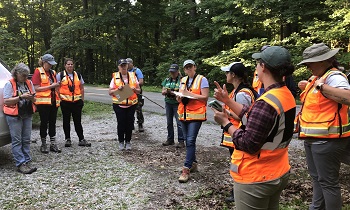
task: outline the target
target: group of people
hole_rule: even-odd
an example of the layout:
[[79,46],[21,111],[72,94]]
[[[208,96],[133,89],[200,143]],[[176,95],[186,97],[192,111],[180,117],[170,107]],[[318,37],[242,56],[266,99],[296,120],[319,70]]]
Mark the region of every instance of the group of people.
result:
[[[302,103],[300,112],[296,114],[295,94],[291,88],[285,85],[295,70],[289,51],[282,46],[269,46],[252,55],[256,62],[256,74],[253,82],[262,81],[258,91],[254,90],[247,80],[247,69],[242,62],[234,62],[220,69],[226,73],[226,82],[233,85],[233,91],[229,94],[225,84],[221,85],[215,81],[214,98],[223,103],[222,109],[212,108],[215,120],[223,129],[221,145],[229,148],[231,158],[230,173],[235,185],[232,194],[237,209],[279,209],[279,201],[282,190],[287,186],[291,168],[288,156],[288,146],[295,132],[304,143],[308,170],[313,182],[313,197],[309,209],[341,209],[342,205],[339,177],[340,166],[344,159],[345,150],[349,149],[350,131],[348,108],[350,101],[350,86],[346,76],[338,69],[339,65],[335,58],[339,49],[332,50],[322,42],[306,48],[303,53],[303,60],[297,65],[304,65],[314,74],[308,79],[297,84],[301,90],[300,99]],[[32,81],[28,80],[29,68],[21,62],[12,71],[13,78],[4,86],[4,111],[10,130],[12,141],[12,151],[19,173],[32,173],[37,170],[31,163],[30,142],[32,115],[37,107],[40,117],[41,152],[61,152],[56,143],[56,122],[57,108],[61,106],[66,147],[72,146],[69,122],[72,115],[80,146],[92,146],[85,140],[81,123],[81,111],[84,104],[84,81],[81,75],[74,71],[72,59],[65,59],[65,70],[57,74],[50,68],[56,63],[52,55],[46,53],[39,61],[39,67],[35,70]],[[173,118],[177,121],[178,141],[177,147],[186,147],[186,156],[179,179],[180,183],[188,182],[191,173],[199,170],[196,155],[196,141],[202,122],[206,120],[207,102],[209,95],[209,81],[202,75],[197,73],[197,64],[192,60],[184,60],[183,67],[186,76],[182,77],[177,64],[171,64],[169,70],[170,76],[163,81],[162,95],[165,96],[167,127],[168,134],[163,146],[175,145]],[[118,71],[113,73],[109,91],[118,123],[117,127],[119,146],[119,150],[130,150],[132,131],[134,127],[134,115],[138,109],[139,103],[143,104],[142,94],[143,74],[138,68],[134,68],[132,59],[118,59]],[[137,115],[139,131],[143,132],[143,116],[141,108]],[[48,134],[50,138],[50,146],[48,150],[46,140]]]
[[[342,162],[349,164],[348,151],[350,147],[350,127],[348,113],[348,105],[350,105],[350,86],[346,76],[339,69],[335,56],[339,49],[332,50],[322,42],[306,48],[303,53],[303,61],[297,65],[304,65],[312,72],[313,76],[307,80],[299,82],[298,86],[302,91],[300,98],[302,104],[300,112],[296,115],[296,89],[292,76],[295,69],[288,50],[280,46],[273,46],[263,47],[259,53],[255,53],[251,56],[256,60],[256,74],[253,82],[261,82],[261,86],[256,91],[248,83],[246,78],[247,70],[241,62],[234,62],[220,69],[226,73],[226,82],[233,85],[233,91],[229,94],[226,88],[226,83],[222,86],[215,81],[214,97],[223,103],[221,111],[213,108],[215,121],[219,123],[223,129],[221,145],[229,148],[231,157],[230,174],[234,181],[234,189],[227,201],[235,201],[236,209],[279,209],[279,200],[283,189],[287,186],[291,168],[288,156],[288,146],[295,132],[299,139],[304,140],[304,144],[308,169],[313,185],[313,197],[309,209],[341,209],[342,205],[341,194],[339,183],[339,170]],[[186,76],[181,79],[178,70],[178,65],[172,64],[169,69],[171,77],[165,79],[162,84],[163,88],[162,93],[165,97],[168,133],[167,141],[162,144],[166,146],[174,144],[173,116],[175,116],[178,126],[178,139],[179,143],[183,141],[186,147],[186,157],[179,182],[188,182],[191,173],[198,170],[198,165],[195,153],[196,138],[202,122],[206,119],[205,110],[208,97],[209,86],[205,77],[196,73],[197,68],[194,61],[186,60],[183,65]]]
[[[76,133],[79,139],[78,145],[84,147],[90,147],[91,143],[84,138],[83,132],[83,128],[81,123],[82,109],[84,105],[84,81],[81,75],[74,70],[74,64],[73,59],[66,58],[64,62],[65,69],[58,74],[50,68],[57,64],[51,54],[46,54],[39,58],[39,67],[35,69],[33,76],[30,81],[28,78],[30,71],[29,67],[23,63],[16,65],[11,72],[13,78],[5,84],[4,91],[4,106],[3,108],[10,131],[12,147],[12,152],[18,171],[24,174],[30,174],[38,170],[32,163],[32,159],[30,153],[30,147],[32,124],[32,115],[37,109],[40,117],[40,134],[41,142],[40,151],[46,154],[50,152],[60,153],[61,151],[56,142],[56,121],[58,108],[60,105],[63,117],[63,128],[65,136],[65,147],[72,147],[72,141],[70,135],[70,119],[72,115]],[[49,141],[50,145],[47,144],[47,136],[49,136]]]

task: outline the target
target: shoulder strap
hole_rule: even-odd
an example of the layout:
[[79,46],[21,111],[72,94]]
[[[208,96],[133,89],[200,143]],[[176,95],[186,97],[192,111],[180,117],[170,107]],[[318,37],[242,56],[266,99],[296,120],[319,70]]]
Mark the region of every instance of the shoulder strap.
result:
[[241,83],[237,88],[234,93],[235,97],[234,95],[235,98],[234,99],[236,102],[236,97],[237,93],[241,91],[243,89],[247,89],[251,91],[254,97],[253,99],[252,97],[252,101],[255,101],[259,96],[259,95],[250,85],[243,83]]

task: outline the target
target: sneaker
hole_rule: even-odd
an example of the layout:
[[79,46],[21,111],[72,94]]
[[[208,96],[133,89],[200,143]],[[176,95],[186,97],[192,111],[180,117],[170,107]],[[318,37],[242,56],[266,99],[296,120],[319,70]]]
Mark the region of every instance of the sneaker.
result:
[[127,144],[126,142],[125,149],[127,150],[131,150],[131,145],[129,141]]
[[191,169],[190,167],[190,172],[193,173],[194,172],[198,172],[198,163],[197,162],[193,162],[192,165]]
[[233,188],[230,193],[230,196],[225,198],[225,202],[229,203],[234,202],[235,202],[234,193]]
[[61,153],[61,149],[55,144],[51,144],[50,147],[50,151],[58,153]]
[[72,145],[71,139],[69,138],[67,138],[65,143],[65,147],[71,147]]
[[164,146],[174,145],[174,141],[173,141],[168,140],[163,143],[161,144]]
[[49,153],[49,148],[48,150],[47,144],[42,144],[40,148],[40,151],[45,154]]
[[28,168],[32,170],[32,173],[37,171],[37,168],[33,166],[31,161],[30,161],[26,163],[25,163]]
[[17,171],[23,174],[30,174],[34,172],[33,169],[29,168],[26,164],[27,163],[25,163],[21,164],[19,167],[18,165]]
[[186,183],[189,179],[190,173],[190,169],[186,167],[183,167],[182,172],[182,173],[179,178],[179,182],[182,183]]
[[35,140],[30,141],[33,143],[34,143],[38,142]]
[[120,141],[119,146],[119,150],[121,151],[125,149],[125,147],[124,143],[121,143]]
[[91,147],[91,143],[90,143],[84,139],[80,140],[79,139],[79,144],[78,145],[80,146]]
[[139,122],[138,127],[139,132],[144,132],[143,124],[141,122],[140,124]]
[[185,144],[184,141],[179,142],[177,143],[176,148],[179,148],[177,149],[181,148],[185,148]]

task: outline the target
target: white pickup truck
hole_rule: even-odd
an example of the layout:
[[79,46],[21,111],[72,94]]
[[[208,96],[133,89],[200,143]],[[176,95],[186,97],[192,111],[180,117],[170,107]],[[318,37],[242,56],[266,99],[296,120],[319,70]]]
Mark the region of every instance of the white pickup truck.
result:
[[3,105],[4,101],[3,96],[3,90],[4,86],[6,83],[11,77],[8,66],[1,61],[3,60],[0,60],[0,110],[0,147],[10,143],[11,141],[11,139],[9,129],[6,121],[5,116],[3,112]]

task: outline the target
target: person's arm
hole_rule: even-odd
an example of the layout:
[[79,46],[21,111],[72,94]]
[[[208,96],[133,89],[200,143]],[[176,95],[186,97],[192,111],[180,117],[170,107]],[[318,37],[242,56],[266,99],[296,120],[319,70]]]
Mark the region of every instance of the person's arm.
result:
[[80,84],[80,90],[82,99],[84,102],[84,84]]
[[[350,90],[348,89],[344,89],[333,87],[327,84],[323,84],[321,87],[321,91],[323,95],[330,99],[342,104],[349,105],[350,105]],[[321,78],[315,82],[314,86],[316,87],[318,84],[323,83],[324,83],[324,79],[322,78]]]
[[136,71],[137,72],[135,72],[137,76],[139,82],[140,88],[144,83],[144,77],[142,72],[138,67]]

